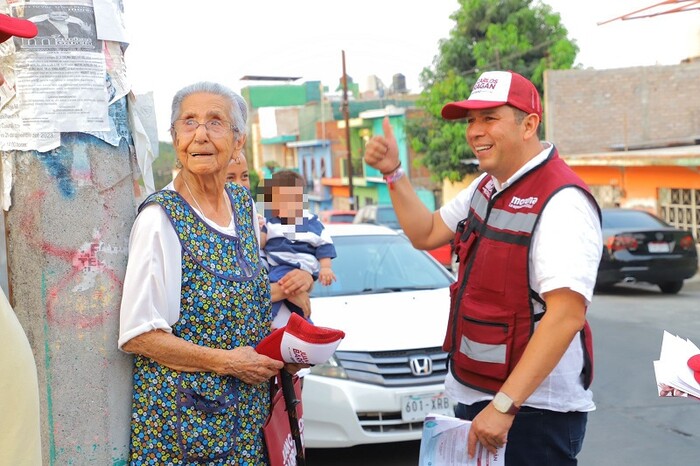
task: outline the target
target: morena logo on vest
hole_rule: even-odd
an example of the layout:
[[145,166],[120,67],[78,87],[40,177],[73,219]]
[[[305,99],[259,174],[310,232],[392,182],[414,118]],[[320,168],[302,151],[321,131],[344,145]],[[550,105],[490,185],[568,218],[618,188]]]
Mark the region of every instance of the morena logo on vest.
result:
[[490,199],[493,193],[494,189],[494,185],[493,180],[490,179],[482,188],[482,192],[487,199]]
[[526,198],[520,198],[516,196],[513,196],[509,204],[509,207],[514,209],[531,208],[538,202],[538,197],[533,196]]

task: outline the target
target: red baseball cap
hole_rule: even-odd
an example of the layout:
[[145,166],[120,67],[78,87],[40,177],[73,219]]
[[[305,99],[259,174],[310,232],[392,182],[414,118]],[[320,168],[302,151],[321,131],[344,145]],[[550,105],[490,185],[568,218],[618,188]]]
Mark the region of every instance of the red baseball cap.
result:
[[511,71],[489,71],[482,74],[473,86],[470,96],[467,100],[449,103],[442,108],[441,113],[444,119],[452,120],[466,117],[468,110],[492,108],[508,104],[529,114],[535,113],[542,119],[542,108],[539,94],[533,83],[521,75]]
[[0,43],[4,42],[13,36],[16,36],[26,38],[31,38],[36,36],[38,32],[36,25],[32,22],[24,19],[11,17],[4,14],[0,14]]
[[346,334],[341,330],[316,326],[297,314],[293,312],[288,322],[285,326],[275,330],[261,341],[255,348],[257,352],[277,360],[289,363],[320,364],[326,362],[333,354]]

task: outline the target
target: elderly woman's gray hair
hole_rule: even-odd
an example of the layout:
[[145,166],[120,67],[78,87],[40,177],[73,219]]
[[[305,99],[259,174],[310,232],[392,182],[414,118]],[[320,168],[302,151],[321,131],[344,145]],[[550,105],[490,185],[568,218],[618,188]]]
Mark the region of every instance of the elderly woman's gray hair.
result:
[[192,94],[205,93],[219,95],[227,99],[231,104],[231,121],[238,130],[239,134],[246,134],[247,130],[247,123],[248,109],[246,101],[238,94],[227,87],[218,83],[210,82],[199,82],[187,86],[178,91],[173,98],[172,102],[171,117],[171,124],[173,124],[180,114],[181,105],[184,99]]

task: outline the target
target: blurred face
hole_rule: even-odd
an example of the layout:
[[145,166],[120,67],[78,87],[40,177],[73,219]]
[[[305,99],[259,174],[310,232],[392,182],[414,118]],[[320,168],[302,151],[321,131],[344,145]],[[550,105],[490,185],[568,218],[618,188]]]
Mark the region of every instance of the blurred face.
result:
[[243,155],[238,155],[238,158],[234,157],[229,163],[226,173],[226,181],[244,186],[250,189],[249,172],[246,159]]
[[480,168],[496,178],[502,183],[508,180],[529,158],[525,150],[525,124],[516,122],[515,113],[510,106],[505,105],[494,108],[468,111],[467,118],[466,140],[479,161]]
[[286,219],[297,219],[303,217],[304,199],[304,188],[301,186],[273,186],[271,193],[273,215]]
[[68,13],[63,11],[54,11],[49,14],[49,18],[53,21],[66,21],[68,18]]
[[[173,143],[177,157],[182,166],[182,170],[196,176],[223,176],[233,155],[238,153],[245,142],[245,137],[237,135],[230,127],[231,123],[230,118],[231,112],[230,102],[222,96],[208,93],[196,93],[188,96],[182,102],[177,122],[172,131]],[[216,121],[218,125],[224,125],[227,129],[222,133],[216,134],[212,131],[207,130],[205,124],[211,121]],[[185,121],[192,123],[194,119],[194,123],[188,130],[182,129],[178,125]],[[195,130],[191,129],[198,124]]]

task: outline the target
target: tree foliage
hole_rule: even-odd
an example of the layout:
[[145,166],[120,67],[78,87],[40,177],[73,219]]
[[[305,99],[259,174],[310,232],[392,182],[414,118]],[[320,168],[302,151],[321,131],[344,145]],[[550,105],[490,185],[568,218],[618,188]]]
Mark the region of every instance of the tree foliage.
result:
[[574,61],[579,48],[567,36],[568,32],[561,23],[559,14],[553,12],[549,6],[530,0],[458,0],[461,7],[450,16],[456,22],[447,39],[440,40],[438,54],[435,58],[432,66],[424,69],[420,78],[424,90],[418,100],[418,106],[424,109],[423,116],[408,122],[408,133],[413,149],[422,155],[420,162],[431,170],[437,180],[447,178],[452,181],[460,180],[474,168],[461,161],[475,158],[465,140],[465,126],[463,121],[453,122],[441,119],[441,109],[447,102],[466,99],[479,73],[490,70],[511,70],[528,77],[543,94],[543,74],[546,69],[570,69]]

